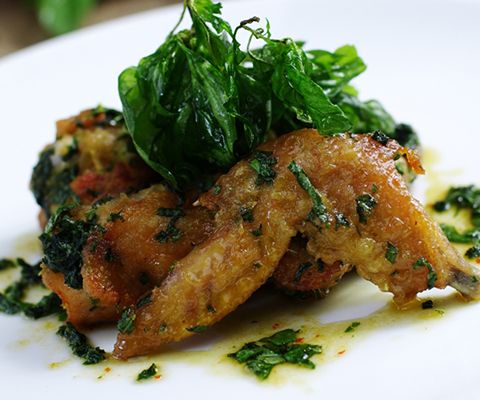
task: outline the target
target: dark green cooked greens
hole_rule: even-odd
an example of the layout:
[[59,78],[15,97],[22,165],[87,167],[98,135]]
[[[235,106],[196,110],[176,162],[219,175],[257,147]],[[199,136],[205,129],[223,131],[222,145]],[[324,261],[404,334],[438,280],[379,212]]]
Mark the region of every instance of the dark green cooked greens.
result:
[[[345,45],[332,52],[324,50],[305,50],[302,43],[289,38],[278,40],[271,37],[269,22],[265,29],[250,27],[260,20],[254,17],[242,22],[235,30],[220,17],[221,5],[207,0],[185,0],[183,16],[187,10],[192,20],[192,29],[171,32],[164,43],[152,54],[142,59],[138,65],[124,70],[119,77],[119,92],[128,129],[142,158],[176,189],[182,189],[196,181],[205,182],[209,176],[224,171],[270,137],[305,127],[316,127],[321,134],[330,135],[348,131],[357,132],[371,132],[379,130],[412,146],[418,145],[415,132],[407,125],[398,125],[377,100],[361,102],[350,82],[365,70],[366,66],[353,46]],[[247,44],[242,46],[236,34],[245,29],[250,37]],[[250,46],[253,41],[259,42],[264,46],[254,49]]]

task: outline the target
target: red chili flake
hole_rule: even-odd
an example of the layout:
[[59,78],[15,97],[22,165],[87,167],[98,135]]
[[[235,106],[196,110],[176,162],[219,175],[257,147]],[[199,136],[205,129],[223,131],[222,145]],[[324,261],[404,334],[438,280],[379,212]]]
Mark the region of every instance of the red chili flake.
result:
[[109,367],[107,367],[103,370],[107,373],[111,372],[111,368]]
[[153,378],[156,380],[157,380],[161,379],[161,375],[157,375]]
[[337,353],[340,357],[341,356],[344,355],[346,351],[347,350],[342,350]]
[[274,329],[274,330],[279,328],[280,326],[280,324],[279,323],[275,323],[272,325],[272,329]]
[[304,342],[304,338],[297,338],[295,341],[295,343],[300,344],[298,343],[303,343]]

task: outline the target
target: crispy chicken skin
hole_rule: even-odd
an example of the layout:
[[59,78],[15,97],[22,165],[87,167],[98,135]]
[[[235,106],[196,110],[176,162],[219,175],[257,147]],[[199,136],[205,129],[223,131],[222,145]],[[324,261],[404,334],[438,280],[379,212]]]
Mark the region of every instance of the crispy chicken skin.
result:
[[276,287],[282,290],[287,294],[296,298],[305,299],[315,298],[318,299],[325,297],[336,284],[340,281],[342,277],[352,269],[351,265],[344,264],[341,260],[328,265],[320,259],[316,259],[308,253],[306,249],[307,241],[300,236],[293,238],[287,251],[281,260],[272,277],[272,281]]
[[[301,130],[281,137],[260,147],[261,151],[271,151],[276,160],[273,184],[259,182],[257,173],[247,160],[241,161],[217,181],[216,187],[200,197],[198,204],[215,212],[215,232],[177,263],[163,283],[152,291],[151,302],[136,310],[133,333],[119,333],[113,356],[123,359],[158,351],[167,343],[181,340],[218,321],[241,304],[270,277],[288,248],[291,239],[299,232],[308,239],[308,253],[332,265],[340,260],[346,264],[355,265],[360,275],[378,285],[381,290],[392,292],[397,303],[401,305],[413,299],[417,293],[434,286],[441,289],[450,284],[467,296],[479,298],[480,274],[457,254],[441,231],[412,196],[395,167],[395,161],[403,155],[417,171],[421,168],[417,158],[393,141],[383,145],[368,135],[341,135],[330,137],[320,135],[314,130]],[[322,215],[314,213],[313,192],[307,193],[305,181],[293,173],[292,162],[303,171],[326,207]],[[240,216],[241,208],[246,206],[252,208],[253,220],[246,223]],[[396,257],[386,257],[389,244],[396,248]],[[337,224],[340,214],[349,223]]]
[[83,264],[81,271],[83,286],[81,290],[69,288],[64,282],[63,274],[54,272],[45,265],[42,275],[44,284],[59,295],[67,311],[69,321],[78,326],[90,325],[99,322],[116,321],[123,308],[135,303],[143,294],[161,283],[173,263],[186,255],[200,242],[210,235],[213,221],[209,211],[200,207],[182,207],[182,217],[174,224],[181,234],[173,238],[162,238],[157,236],[168,229],[172,218],[159,215],[159,208],[176,210],[179,205],[179,197],[160,183],[130,196],[124,195],[93,208],[84,207],[79,212],[78,218],[82,218],[93,210],[97,216],[97,222],[103,229],[93,231],[87,241],[82,253]]

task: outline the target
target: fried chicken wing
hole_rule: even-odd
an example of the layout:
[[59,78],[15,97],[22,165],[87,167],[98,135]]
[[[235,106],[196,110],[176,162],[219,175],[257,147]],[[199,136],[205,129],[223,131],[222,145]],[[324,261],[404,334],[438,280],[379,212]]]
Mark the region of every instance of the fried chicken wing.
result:
[[441,231],[412,196],[395,167],[395,162],[403,156],[417,172],[421,167],[414,153],[406,150],[393,141],[380,142],[367,135],[341,135],[330,137],[320,135],[314,130],[302,130],[281,137],[260,147],[250,160],[241,161],[222,177],[208,193],[201,196],[198,204],[215,212],[215,231],[211,236],[176,263],[175,267],[159,287],[153,290],[149,302],[136,309],[133,331],[119,334],[114,353],[117,358],[126,358],[158,351],[164,344],[182,339],[202,330],[221,319],[242,303],[271,276],[288,248],[290,240],[299,232],[308,239],[308,253],[332,265],[341,260],[345,265],[355,265],[360,275],[378,285],[381,290],[393,292],[396,303],[403,304],[414,298],[417,293],[432,287],[454,286],[466,296],[479,297],[480,273],[457,254]]
[[64,282],[64,275],[45,266],[42,275],[44,284],[59,295],[67,311],[69,321],[78,326],[90,325],[97,322],[116,321],[124,307],[135,304],[139,297],[161,283],[173,263],[187,254],[210,233],[213,221],[209,211],[200,207],[187,207],[179,208],[179,197],[164,186],[159,184],[129,196],[124,194],[117,198],[97,206],[82,208],[74,217],[80,219],[94,216],[97,228],[92,230],[82,250],[81,273],[83,284],[81,289],[73,289]]

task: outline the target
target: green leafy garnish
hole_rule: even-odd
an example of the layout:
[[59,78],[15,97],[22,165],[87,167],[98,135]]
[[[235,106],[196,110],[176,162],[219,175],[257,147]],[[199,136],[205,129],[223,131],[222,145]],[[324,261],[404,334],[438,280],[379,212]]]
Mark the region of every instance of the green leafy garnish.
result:
[[287,363],[299,365],[311,369],[315,369],[315,364],[309,359],[313,356],[322,352],[321,346],[308,344],[296,344],[298,332],[291,329],[287,329],[278,332],[271,336],[263,338],[257,341],[245,344],[240,350],[234,353],[228,354],[229,357],[234,359],[241,364],[245,364],[248,370],[256,375],[259,379],[264,380],[268,378],[273,368],[277,365]]
[[57,332],[58,335],[66,340],[74,355],[84,359],[83,365],[89,365],[96,364],[104,360],[105,360],[105,351],[97,347],[91,346],[86,336],[76,330],[74,326],[68,322],[60,327]]
[[43,286],[40,276],[40,263],[34,264],[29,264],[24,260],[20,258],[14,260],[2,259],[0,264],[12,268],[20,268],[21,272],[20,278],[8,286],[4,291],[0,293],[0,312],[11,315],[15,314],[22,313],[28,318],[37,319],[51,315],[60,313],[62,310],[60,298],[55,293],[51,293],[42,297],[37,303],[26,302],[23,300],[29,289],[35,286]]
[[[321,50],[304,50],[303,44],[289,38],[280,40],[272,38],[269,23],[265,29],[251,27],[260,20],[256,17],[243,21],[235,30],[220,17],[221,5],[208,0],[186,0],[183,15],[189,13],[193,28],[171,32],[161,46],[152,54],[140,60],[139,65],[124,70],[119,77],[119,91],[127,127],[142,158],[175,188],[180,189],[204,178],[226,170],[236,162],[248,155],[272,133],[279,135],[304,127],[315,127],[323,134],[330,135],[348,131],[359,132],[371,132],[379,130],[390,137],[401,137],[409,140],[416,135],[411,128],[398,125],[377,101],[361,102],[350,82],[367,68],[352,45],[343,46],[332,52]],[[251,38],[242,46],[237,35],[238,31],[247,31]],[[253,41],[259,42],[263,47],[252,48]]]
[[397,261],[396,260],[398,253],[398,248],[394,245],[392,243],[388,242],[387,244],[387,248],[386,252],[385,257],[391,264],[393,264]]
[[277,163],[277,159],[274,157],[272,152],[262,151],[256,151],[253,156],[253,158],[250,162],[250,166],[258,173],[256,181],[257,185],[266,184],[272,184],[276,176],[276,172],[273,168]]
[[137,381],[140,381],[149,379],[156,376],[158,372],[158,368],[155,363],[152,363],[149,368],[146,369],[140,372],[137,377]]
[[468,186],[454,187],[450,188],[444,199],[436,202],[433,206],[434,210],[438,212],[443,212],[451,209],[466,210],[470,213],[470,220],[472,227],[460,233],[457,228],[453,226],[445,224],[441,224],[441,228],[449,240],[454,243],[471,244],[475,245],[480,244],[480,188],[473,185]]
[[430,290],[431,289],[435,286],[435,283],[437,279],[437,275],[432,266],[428,261],[426,258],[422,257],[415,262],[413,266],[414,269],[418,269],[421,267],[425,267],[428,269],[427,280],[427,286]]
[[136,318],[136,316],[135,311],[133,307],[128,307],[123,311],[119,320],[117,324],[117,328],[120,333],[126,334],[130,334],[134,331],[135,327],[134,322]]
[[251,208],[243,206],[240,209],[240,214],[243,221],[248,222],[252,222],[254,221],[254,217],[252,208]]
[[155,239],[161,243],[174,242],[178,241],[182,237],[182,233],[176,226],[176,224],[179,219],[185,215],[184,211],[180,208],[159,208],[156,214],[162,217],[166,217],[171,218],[168,224],[166,229],[159,232],[155,235]]
[[470,259],[480,258],[480,247],[479,245],[475,245],[467,250],[465,254],[466,257]]
[[359,322],[353,322],[345,329],[344,333],[350,333],[354,331],[356,331],[354,330],[362,324]]
[[364,194],[356,197],[356,209],[359,219],[360,223],[365,224],[367,223],[369,217],[373,212],[374,208],[377,206],[377,202],[374,197],[369,194]]
[[295,176],[299,184],[308,194],[312,201],[313,205],[312,209],[309,214],[309,219],[313,220],[314,218],[318,218],[321,223],[327,223],[328,219],[327,210],[317,190],[313,185],[304,170],[294,161],[289,164],[288,168]]
[[94,220],[88,221],[76,220],[70,216],[70,212],[76,205],[63,205],[56,212],[49,220],[40,238],[43,247],[44,257],[43,261],[53,271],[63,273],[65,284],[70,287],[76,289],[81,289],[83,285],[83,280],[81,274],[81,268],[83,264],[82,252],[88,238],[93,230],[99,226],[95,224]]

